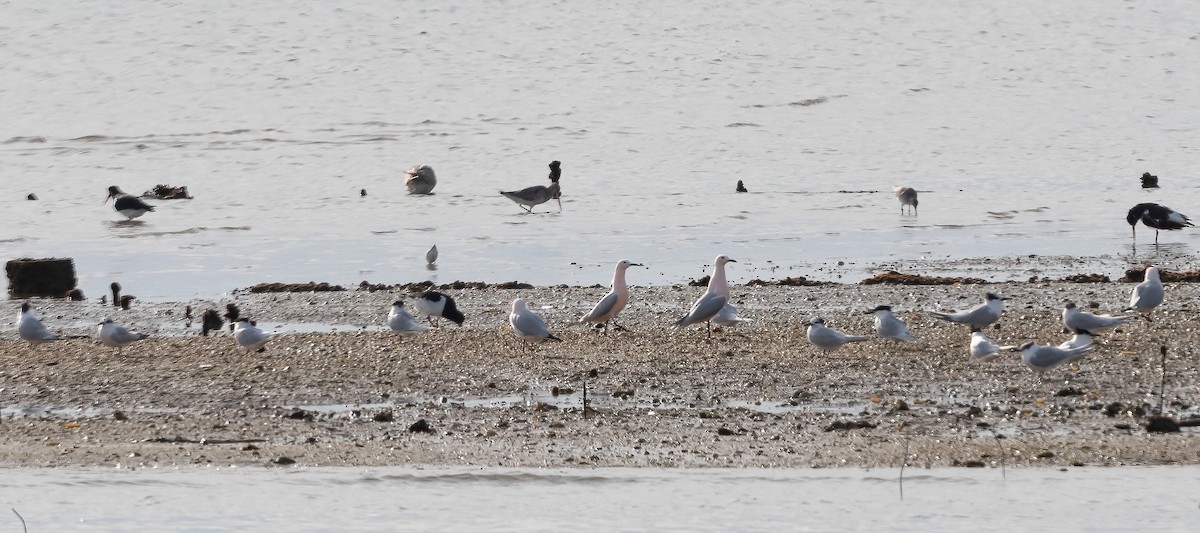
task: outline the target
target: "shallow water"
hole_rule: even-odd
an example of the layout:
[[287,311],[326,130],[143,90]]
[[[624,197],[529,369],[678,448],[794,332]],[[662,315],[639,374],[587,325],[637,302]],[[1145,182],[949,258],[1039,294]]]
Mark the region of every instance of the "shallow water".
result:
[[[127,531],[131,529],[192,532],[237,530],[318,531],[785,531],[867,530],[872,531],[943,531],[1084,530],[1092,531],[1191,530],[1200,514],[1196,494],[1200,484],[1197,467],[1049,469],[905,469],[902,496],[899,469],[772,470],[594,469],[550,470],[493,468],[266,469],[144,470],[111,469],[7,470],[0,483],[7,504],[22,514],[32,531]],[[21,527],[15,515],[0,520],[9,529]]]
[[[1019,280],[1050,268],[1036,260],[1005,266],[987,265],[986,258],[1055,256],[1053,271],[1117,272],[1133,263],[1189,264],[1200,234],[1187,230],[1163,235],[1164,247],[1154,248],[1145,229],[1134,249],[1123,214],[1137,201],[1159,201],[1188,213],[1200,195],[1193,172],[1195,126],[1200,120],[1193,52],[1200,5],[1118,1],[1010,2],[830,2],[579,3],[521,7],[483,2],[429,6],[320,1],[285,8],[226,3],[115,3],[84,10],[63,3],[0,7],[0,93],[8,113],[0,124],[0,258],[72,256],[86,294],[99,296],[113,279],[144,300],[207,296],[264,281],[388,282],[516,279],[540,285],[607,283],[613,262],[625,257],[648,265],[629,273],[634,284],[674,283],[697,277],[717,253],[732,254],[731,282],[796,275],[856,281],[881,266],[907,265]],[[158,210],[129,224],[101,201],[109,184],[137,193],[160,183],[188,186],[195,200],[157,201]],[[531,216],[495,192],[543,183],[550,159],[563,160],[564,211],[544,204]],[[432,165],[440,178],[434,196],[404,195],[402,171],[416,162]],[[889,188],[899,183],[921,190],[920,215],[901,215]],[[1162,177],[1163,190],[1142,191],[1136,178],[1147,170]],[[442,253],[436,270],[426,270],[423,253],[435,243]],[[740,178],[752,192],[732,192]]]

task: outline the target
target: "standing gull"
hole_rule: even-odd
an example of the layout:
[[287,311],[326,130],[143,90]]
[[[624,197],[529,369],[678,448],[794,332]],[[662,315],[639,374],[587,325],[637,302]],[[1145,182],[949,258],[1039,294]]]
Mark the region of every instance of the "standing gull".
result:
[[99,324],[98,331],[98,338],[103,345],[117,348],[117,355],[121,354],[123,347],[127,346],[137,341],[145,339],[150,335],[135,332],[131,332],[124,327],[116,324],[111,318],[107,317]]
[[910,206],[911,214],[916,214],[918,203],[917,192],[914,188],[894,186],[893,188],[893,192],[900,202],[901,214],[904,214],[904,206]]
[[525,301],[521,298],[516,298],[512,303],[512,309],[509,319],[511,330],[525,342],[532,341],[538,342],[548,340],[561,341],[561,339],[551,334],[544,320],[528,308]]
[[817,315],[809,319],[806,335],[810,343],[826,351],[833,351],[848,343],[857,342],[862,342],[870,339],[866,336],[855,336],[849,335],[825,325],[825,320]]
[[1073,302],[1067,302],[1062,312],[1062,320],[1066,328],[1073,333],[1083,330],[1096,333],[1101,333],[1119,326],[1131,320],[1130,316],[1115,317],[1108,315],[1098,315],[1080,310]]
[[425,195],[431,193],[437,182],[435,174],[432,168],[426,165],[414,165],[405,171],[405,185],[410,194]]
[[18,334],[20,338],[27,341],[33,346],[51,341],[62,340],[61,336],[51,333],[34,314],[29,303],[26,302],[22,304],[18,322]]
[[616,330],[626,330],[615,321],[617,317],[627,304],[629,300],[629,293],[625,278],[626,270],[631,266],[643,266],[640,264],[631,262],[627,260],[620,260],[615,267],[609,292],[599,301],[595,305],[591,311],[580,319],[579,323],[587,323],[602,324],[607,334],[608,323],[611,322]]
[[1127,221],[1131,226],[1134,240],[1136,240],[1136,225],[1139,220],[1145,225],[1156,229],[1155,244],[1158,244],[1158,236],[1159,230],[1177,230],[1193,225],[1188,217],[1168,207],[1154,203],[1140,203],[1131,208],[1127,215]]
[[998,321],[1001,316],[1005,299],[994,293],[988,292],[985,298],[985,302],[969,310],[951,314],[939,312],[931,312],[930,314],[939,319],[964,324],[982,329]]
[[150,211],[154,211],[154,207],[146,203],[139,198],[123,192],[116,186],[110,186],[108,189],[108,195],[105,199],[105,204],[110,199],[115,199],[114,203],[114,207],[116,211],[129,220],[139,217]]
[[435,291],[428,291],[413,301],[414,308],[418,313],[427,317],[431,324],[436,325],[436,318],[444,318],[462,326],[465,320],[465,315],[459,311],[453,298],[443,293]]
[[500,191],[500,194],[515,202],[528,212],[532,214],[532,208],[553,199],[558,202],[560,213],[562,209],[559,181],[561,176],[560,161],[552,161],[549,166],[551,170],[549,177],[551,186],[534,186],[515,191]]
[[264,332],[251,323],[248,317],[242,317],[236,323],[234,331],[234,336],[237,343],[246,349],[247,354],[251,351],[264,352],[266,343],[272,339],[273,335]]
[[701,322],[707,322],[709,335],[711,335],[711,320],[718,314],[728,301],[730,296],[725,271],[725,264],[729,262],[738,262],[725,255],[720,255],[714,259],[713,270],[706,292],[698,299],[694,303],[689,312],[674,324],[678,327],[684,327]]
[[429,330],[430,327],[420,323],[415,319],[404,309],[402,300],[397,300],[392,305],[388,315],[387,322],[388,326],[394,331],[404,336],[411,335]]
[[1135,310],[1144,315],[1149,315],[1159,305],[1164,301],[1164,290],[1157,267],[1151,266],[1146,269],[1144,281],[1135,286],[1132,292],[1129,306],[1124,310]]
[[912,335],[905,324],[892,313],[891,306],[884,305],[880,305],[873,309],[866,311],[865,314],[874,314],[874,329],[881,337],[906,342],[922,342],[920,339]]

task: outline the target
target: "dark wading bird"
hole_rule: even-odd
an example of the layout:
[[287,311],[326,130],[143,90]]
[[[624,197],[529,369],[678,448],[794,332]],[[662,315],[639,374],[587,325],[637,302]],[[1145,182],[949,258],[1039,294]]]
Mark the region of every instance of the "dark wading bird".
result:
[[1188,217],[1168,207],[1154,203],[1139,203],[1129,210],[1126,221],[1130,224],[1133,231],[1133,237],[1136,241],[1136,225],[1139,220],[1145,225],[1156,229],[1155,244],[1158,244],[1158,230],[1177,230],[1193,225]]

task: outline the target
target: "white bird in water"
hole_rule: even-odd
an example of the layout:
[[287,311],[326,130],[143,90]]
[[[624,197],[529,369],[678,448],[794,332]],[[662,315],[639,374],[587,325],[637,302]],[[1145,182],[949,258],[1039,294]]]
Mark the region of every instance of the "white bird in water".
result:
[[437,261],[438,257],[438,250],[436,245],[432,245],[425,255],[425,258],[428,265],[432,265]]
[[561,176],[560,161],[552,161],[549,166],[551,170],[549,177],[551,186],[534,186],[515,191],[500,191],[500,194],[515,202],[528,212],[532,214],[532,208],[553,199],[558,202],[560,213],[562,209],[559,180]]
[[402,300],[397,300],[392,305],[388,315],[387,322],[388,326],[394,331],[402,335],[411,335],[430,330],[430,327],[420,323],[404,309]]
[[1122,325],[1131,320],[1132,316],[1123,316],[1115,317],[1108,315],[1098,315],[1080,310],[1073,302],[1067,302],[1062,312],[1062,320],[1066,328],[1071,332],[1077,332],[1081,330],[1097,333],[1101,333]]
[[34,314],[29,303],[26,302],[22,304],[18,320],[18,333],[20,338],[29,342],[32,347],[46,342],[62,340],[61,336],[51,333]]
[[968,325],[974,328],[983,329],[999,320],[1002,314],[1005,299],[994,293],[990,292],[986,294],[985,302],[969,310],[955,313],[930,312],[932,316],[944,320]]
[[462,326],[465,320],[465,316],[457,307],[455,300],[448,295],[435,291],[427,291],[414,300],[413,305],[418,314],[425,316],[432,324],[436,325],[436,318],[444,318]]
[[631,266],[644,266],[638,263],[633,263],[627,260],[621,260],[616,264],[610,287],[610,291],[598,301],[590,312],[580,318],[579,323],[586,323],[603,324],[605,333],[607,333],[608,323],[612,322],[615,329],[622,330],[626,329],[616,322],[616,318],[629,302],[629,293],[625,277],[627,269]]
[[1164,301],[1164,290],[1157,267],[1151,266],[1146,269],[1144,281],[1135,286],[1132,292],[1129,306],[1124,310],[1135,310],[1140,313],[1147,316]]
[[1054,346],[1044,346],[1028,342],[1020,346],[1022,361],[1026,366],[1040,373],[1053,369],[1064,364],[1078,359],[1093,348],[1093,344],[1076,348],[1066,349]]
[[124,327],[117,324],[110,318],[106,317],[99,325],[98,330],[98,338],[103,345],[117,348],[117,354],[119,355],[124,347],[140,340],[147,339],[149,335],[130,331]]
[[251,324],[249,318],[243,317],[236,322],[234,332],[234,336],[237,343],[246,349],[248,354],[252,351],[261,352],[265,351],[265,346],[274,336],[265,332]]
[[1131,225],[1134,240],[1136,240],[1136,225],[1139,220],[1145,225],[1156,230],[1155,244],[1158,245],[1158,235],[1160,230],[1177,230],[1193,225],[1188,217],[1168,207],[1153,203],[1139,203],[1129,210],[1126,221]]
[[738,262],[725,255],[720,255],[714,260],[713,269],[706,292],[698,299],[694,303],[689,312],[674,324],[678,327],[684,327],[701,322],[707,322],[709,335],[711,335],[711,321],[728,302],[730,295],[725,272],[725,263]]
[[105,204],[110,199],[115,199],[114,203],[114,207],[116,211],[129,220],[140,217],[148,212],[154,211],[154,207],[146,203],[140,198],[125,193],[116,186],[110,186],[108,189],[108,195],[105,199]]
[[917,191],[914,188],[894,186],[893,188],[893,192],[900,202],[901,209],[901,213],[904,214],[904,207],[909,205],[912,214],[916,214],[918,203]]
[[553,335],[542,318],[528,308],[525,301],[521,298],[515,298],[512,304],[512,310],[509,318],[510,326],[513,332],[524,341],[533,341],[537,342],[549,340],[561,341],[561,339]]
[[730,303],[726,303],[721,310],[712,320],[713,323],[724,327],[731,327],[735,326],[739,323],[752,321],[752,319],[744,318],[739,316],[737,308]]
[[1001,351],[1010,351],[1016,348],[1016,346],[1002,346],[998,345],[984,335],[980,329],[972,327],[970,349],[969,353],[974,360],[986,362],[994,359],[999,355]]
[[825,325],[825,320],[817,315],[809,319],[806,335],[810,343],[826,351],[833,351],[848,343],[857,342],[862,342],[870,339],[866,336],[855,336],[849,335]]
[[405,185],[408,190],[409,194],[425,195],[431,193],[437,183],[436,176],[432,168],[426,165],[414,165],[405,171]]
[[1089,331],[1080,329],[1069,339],[1058,345],[1058,348],[1065,350],[1071,350],[1088,346],[1090,346],[1093,342],[1095,335]]
[[867,311],[863,314],[874,314],[874,329],[881,337],[906,342],[922,342],[920,339],[912,335],[905,324],[897,317],[892,313],[891,306],[884,305],[880,305],[873,309]]

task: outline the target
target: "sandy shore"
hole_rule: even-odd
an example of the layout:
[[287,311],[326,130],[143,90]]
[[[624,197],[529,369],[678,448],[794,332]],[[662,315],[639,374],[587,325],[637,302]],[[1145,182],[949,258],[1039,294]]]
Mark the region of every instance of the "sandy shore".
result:
[[[1200,284],[1169,284],[1167,301],[1151,322],[1143,320],[1104,336],[1094,352],[1074,367],[1040,376],[1020,364],[1018,353],[987,364],[967,357],[968,330],[932,319],[922,311],[968,308],[987,290],[1009,297],[1005,318],[989,336],[1004,344],[1062,342],[1058,312],[1066,299],[1097,312],[1120,313],[1132,285],[1047,282],[952,286],[733,287],[734,300],[750,322],[706,336],[703,326],[680,331],[667,327],[703,289],[685,286],[634,287],[634,300],[621,318],[630,331],[603,336],[573,323],[607,289],[554,287],[452,291],[468,317],[466,327],[445,327],[418,337],[401,338],[381,328],[390,302],[407,294],[363,291],[293,294],[237,295],[223,302],[142,303],[125,312],[91,302],[32,302],[50,329],[88,336],[104,315],[155,336],[116,355],[89,336],[30,348],[7,323],[0,346],[0,465],[24,467],[78,465],[146,467],[184,465],[414,465],[772,467],[928,465],[934,466],[1200,464],[1200,447],[1194,428],[1170,435],[1145,432],[1145,414],[1159,403],[1160,346],[1167,346],[1166,414],[1182,419],[1200,414],[1196,352],[1200,319],[1193,308]],[[877,339],[825,354],[806,343],[802,322],[815,313],[848,333],[870,334],[872,317],[861,312],[878,304],[891,304],[925,344],[902,346]],[[284,331],[263,354],[245,354],[227,333],[205,338],[182,318],[184,304],[200,310],[232,302],[263,325],[281,324]],[[510,301],[519,295],[530,302],[564,341],[525,347],[506,330]],[[409,431],[418,419],[428,422],[429,432]],[[581,409],[585,383],[592,411]]]

